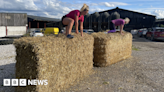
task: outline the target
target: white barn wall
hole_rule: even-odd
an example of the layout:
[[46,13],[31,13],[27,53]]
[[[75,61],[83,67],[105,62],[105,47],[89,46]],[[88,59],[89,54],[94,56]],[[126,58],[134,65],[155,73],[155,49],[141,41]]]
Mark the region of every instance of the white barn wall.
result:
[[13,36],[21,36],[25,34],[26,34],[26,26],[7,26],[7,36],[6,33],[6,26],[0,26],[0,37]]
[[11,36],[22,35],[26,34],[26,26],[7,26],[7,36]]
[[4,26],[0,26],[0,37],[2,37],[6,36],[6,27]]

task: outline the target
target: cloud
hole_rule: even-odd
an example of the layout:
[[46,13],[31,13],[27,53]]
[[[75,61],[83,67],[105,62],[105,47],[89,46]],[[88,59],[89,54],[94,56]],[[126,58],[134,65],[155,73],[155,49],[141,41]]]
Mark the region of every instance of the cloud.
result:
[[108,7],[115,7],[115,5],[113,4],[107,3],[109,2],[106,2],[102,3]]
[[103,2],[101,3],[91,3],[90,6],[103,6],[110,7],[123,6],[128,5],[130,4],[119,2]]
[[[128,5],[130,4],[119,2],[106,2],[104,3],[109,7],[122,6]],[[108,6],[108,5],[109,5],[110,6]]]
[[18,11],[22,10],[20,11],[25,10],[29,10],[33,11],[38,10],[37,6],[35,5],[33,0],[25,0],[27,1],[21,0],[2,0],[0,5],[0,9],[2,10],[6,10],[13,11],[14,10]]
[[[0,4],[0,12],[14,12],[18,13],[22,12],[23,13],[27,13],[33,15],[48,17],[55,18],[60,18],[65,14],[72,10],[72,8],[69,8],[69,4],[64,3],[58,0],[2,0]],[[73,6],[72,4],[71,6]]]
[[143,13],[153,15],[157,17],[155,18],[164,18],[164,8],[140,8],[142,9],[135,10],[135,11]]
[[158,17],[156,18],[164,18],[164,10],[156,10],[151,13],[154,14]]
[[101,11],[105,11],[105,9],[106,8],[100,8],[103,7],[108,7],[106,9],[109,9],[109,7],[113,7],[125,5],[129,5],[130,4],[119,2],[103,2],[99,3],[89,3],[88,5],[90,6],[90,10],[89,13],[92,13]]
[[88,11],[91,13],[97,12],[104,11],[104,9],[100,8],[92,8]]
[[[63,2],[59,0],[1,0],[0,3],[0,12],[7,12],[22,13],[26,13],[30,15],[33,15],[47,17],[56,18],[60,18],[64,15],[68,13],[72,10],[78,9],[80,10],[81,6],[82,8],[84,2],[83,1],[77,2]],[[96,3],[86,2],[88,3],[85,3],[89,5],[90,9],[89,13],[99,12],[100,11],[104,11],[104,8],[101,7],[107,7],[105,8],[112,7],[125,5],[129,5],[127,3],[117,2],[108,2]]]

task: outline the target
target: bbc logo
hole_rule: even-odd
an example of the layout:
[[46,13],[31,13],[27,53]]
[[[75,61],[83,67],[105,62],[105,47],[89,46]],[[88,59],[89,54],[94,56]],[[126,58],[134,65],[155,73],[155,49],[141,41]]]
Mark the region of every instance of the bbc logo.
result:
[[26,86],[27,84],[27,80],[25,79],[3,79],[3,86]]

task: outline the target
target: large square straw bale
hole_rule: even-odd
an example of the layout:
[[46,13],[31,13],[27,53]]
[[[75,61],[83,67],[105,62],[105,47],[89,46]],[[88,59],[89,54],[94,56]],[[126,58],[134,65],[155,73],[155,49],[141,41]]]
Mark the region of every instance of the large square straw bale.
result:
[[84,38],[83,36],[82,38],[80,34],[73,34],[75,38],[71,39],[67,39],[65,35],[61,34],[60,33],[58,37],[54,36],[34,37],[25,37],[14,41],[14,44],[16,48],[16,54],[17,52],[16,61],[17,59],[16,66],[16,78],[21,79],[25,78],[26,79],[48,80],[48,85],[41,85],[21,87],[22,86],[16,87],[16,92],[59,92],[64,89],[68,88],[69,86],[74,84],[78,82],[78,81],[92,73],[93,63],[93,50],[94,38],[90,35],[84,33]]
[[132,50],[131,52],[132,48],[132,35],[128,32],[124,32],[124,35],[122,35],[119,33],[118,32],[114,33],[105,34],[104,32],[99,32],[97,33],[93,33],[92,35],[94,38],[94,59],[93,59],[95,67],[96,66],[101,66],[99,67],[107,66],[120,61],[125,59],[131,56]]

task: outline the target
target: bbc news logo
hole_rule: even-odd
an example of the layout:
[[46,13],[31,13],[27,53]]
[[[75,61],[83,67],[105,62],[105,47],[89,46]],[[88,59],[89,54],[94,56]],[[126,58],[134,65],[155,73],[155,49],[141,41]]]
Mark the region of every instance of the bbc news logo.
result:
[[21,86],[34,85],[48,85],[48,81],[46,80],[39,80],[33,79],[35,80],[20,79],[3,79],[3,86]]

